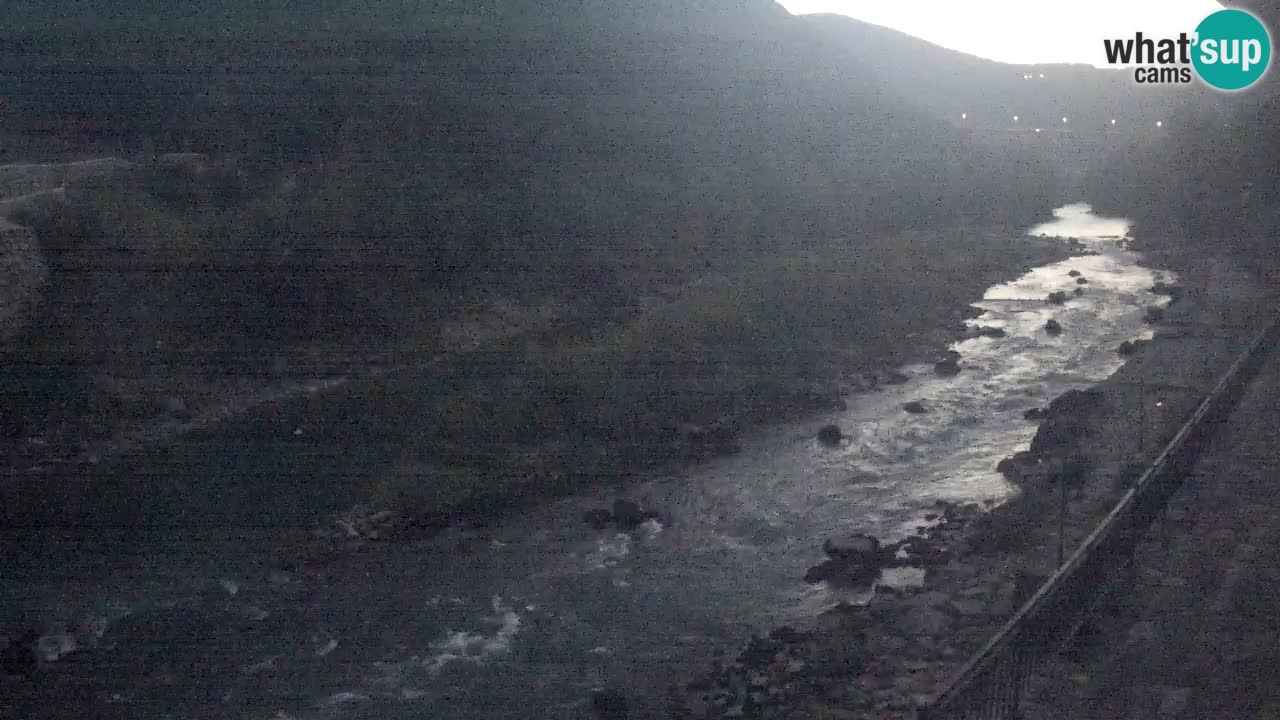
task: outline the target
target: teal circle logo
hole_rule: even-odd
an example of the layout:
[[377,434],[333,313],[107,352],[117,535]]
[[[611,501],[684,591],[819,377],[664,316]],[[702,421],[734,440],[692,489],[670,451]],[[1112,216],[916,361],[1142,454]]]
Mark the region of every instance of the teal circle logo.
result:
[[1267,70],[1271,56],[1271,41],[1266,27],[1250,13],[1236,9],[1225,9],[1213,13],[1204,19],[1196,29],[1197,37],[1192,59],[1194,67],[1203,81],[1214,88],[1231,91],[1243,89],[1257,82]]

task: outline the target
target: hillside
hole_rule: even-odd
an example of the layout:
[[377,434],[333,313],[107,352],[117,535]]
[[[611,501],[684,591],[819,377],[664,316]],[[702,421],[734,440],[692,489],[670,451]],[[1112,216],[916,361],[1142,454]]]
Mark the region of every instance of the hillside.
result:
[[1158,119],[1166,119],[1188,97],[1185,88],[1170,86],[1146,86],[1135,84],[1129,71],[1100,69],[1085,65],[1014,65],[988,60],[944,48],[894,30],[835,15],[811,15],[794,18],[792,31],[796,37],[821,44],[827,49],[829,65],[856,68],[860,75],[877,79],[920,106],[960,126],[976,128],[1057,127],[1065,115],[1074,127],[1091,131],[1109,128],[1111,119],[1116,118],[1120,127],[1152,127]]
[[325,3],[306,13],[297,3],[111,6],[89,1],[64,17],[30,4],[8,9],[4,120],[6,161],[34,161],[110,153],[135,160],[130,169],[66,186],[68,202],[13,218],[34,229],[51,271],[41,316],[6,350],[10,360],[10,438],[36,437],[36,447],[95,446],[129,423],[223,407],[334,374],[431,367],[411,388],[423,401],[402,426],[423,428],[420,447],[404,442],[406,459],[474,470],[486,498],[529,468],[492,468],[493,457],[591,470],[589,477],[608,477],[683,453],[678,427],[719,426],[727,436],[777,415],[831,405],[841,374],[931,353],[953,332],[966,297],[1049,250],[1021,248],[1012,238],[1058,201],[1060,168],[1041,146],[978,139],[846,54],[844,43],[819,41],[771,2],[675,4],[500,5],[489,15],[410,3]]
[[[1092,185],[1091,201],[1104,210],[1124,209],[1138,221],[1138,236],[1147,250],[1162,254],[1175,266],[1197,266],[1206,253],[1227,252],[1243,267],[1272,279],[1279,270],[1274,237],[1280,230],[1280,175],[1275,160],[1279,148],[1276,115],[1280,108],[1280,85],[1273,67],[1256,85],[1235,94],[1201,89],[1194,103],[1187,103],[1174,118],[1170,131],[1159,143],[1136,147],[1114,155],[1100,169]],[[1230,3],[1256,12],[1271,29],[1280,26],[1280,5],[1265,0]]]

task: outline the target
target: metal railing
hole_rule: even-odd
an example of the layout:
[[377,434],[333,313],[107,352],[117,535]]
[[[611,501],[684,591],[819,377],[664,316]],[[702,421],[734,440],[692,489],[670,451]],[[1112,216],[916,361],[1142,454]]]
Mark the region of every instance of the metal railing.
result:
[[1280,316],[1256,335],[1155,459],[1148,464],[1135,483],[1079,546],[987,644],[974,655],[932,701],[915,709],[918,720],[985,718],[995,720],[1018,718],[1020,698],[1037,666],[1057,652],[1063,642],[1073,635],[1094,607],[1109,594],[1124,586],[1133,571],[1133,556],[1140,539],[1193,466],[1201,450],[1217,424],[1225,419],[1280,337]]

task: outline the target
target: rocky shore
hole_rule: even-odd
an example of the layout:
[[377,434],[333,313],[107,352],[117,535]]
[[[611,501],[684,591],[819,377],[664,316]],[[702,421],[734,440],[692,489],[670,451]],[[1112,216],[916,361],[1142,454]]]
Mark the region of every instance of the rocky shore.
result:
[[[1275,297],[1220,256],[1211,263],[1173,263],[1182,276],[1179,288],[1153,288],[1173,302],[1148,318],[1156,326],[1153,338],[1118,349],[1129,360],[1117,373],[1089,390],[1067,392],[1033,418],[1043,421],[1028,450],[1002,462],[1000,469],[1021,493],[996,509],[940,504],[937,523],[852,565],[834,556],[809,580],[871,582],[871,564],[882,568],[905,564],[922,569],[925,581],[917,588],[877,587],[866,605],[838,605],[816,619],[811,627],[784,630],[787,641],[757,639],[740,655],[687,684],[671,711],[675,718],[835,718],[854,720],[912,717],[916,706],[929,700],[1057,567],[1059,482],[1068,483],[1064,544],[1069,553],[1113,506],[1143,465],[1171,435],[1269,316],[1260,309],[1274,306]],[[762,670],[760,644],[783,647]],[[802,674],[780,675],[778,665],[803,668]]]

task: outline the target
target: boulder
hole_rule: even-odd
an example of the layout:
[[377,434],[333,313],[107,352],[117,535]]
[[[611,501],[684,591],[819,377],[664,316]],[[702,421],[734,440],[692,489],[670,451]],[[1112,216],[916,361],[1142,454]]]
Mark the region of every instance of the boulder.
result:
[[1006,336],[1006,332],[1003,328],[984,326],[977,328],[978,336],[994,338],[1002,338]]
[[1054,319],[1050,319],[1045,324],[1044,328],[1047,333],[1052,336],[1056,336],[1062,333],[1062,327],[1060,323]]
[[1067,299],[1067,295],[1065,291],[1053,291],[1046,298],[1047,303],[1064,305]]
[[823,542],[823,550],[831,558],[856,561],[878,560],[880,553],[880,544],[877,538],[863,534],[853,534],[835,538],[829,538]]
[[880,568],[877,563],[859,563],[846,561],[842,559],[828,559],[810,568],[804,576],[805,583],[816,584],[824,581],[837,585],[864,586],[869,584],[877,577]]
[[1073,269],[1074,270],[1070,270],[1067,274],[1072,277],[1077,277],[1081,276],[1081,272]]
[[912,414],[923,414],[927,412],[927,410],[922,401],[916,400],[905,403],[902,407],[905,411]]
[[1084,288],[1078,287],[1073,290],[1073,294],[1076,296],[1083,296],[1084,292]]
[[1162,295],[1173,296],[1180,294],[1182,289],[1180,287],[1162,282],[1157,282],[1148,290],[1153,293]]
[[1073,389],[1065,392],[1053,400],[1048,407],[1050,413],[1054,415],[1067,415],[1076,416],[1085,415],[1098,411],[1105,405],[1105,395],[1101,390],[1093,389],[1080,390]]
[[1036,421],[1046,419],[1049,415],[1049,411],[1044,408],[1033,408],[1023,413],[1024,419]]
[[621,530],[633,530],[650,518],[649,514],[643,511],[640,505],[636,502],[624,499],[618,499],[613,503],[612,519]]
[[1141,341],[1134,342],[1136,341],[1125,340],[1117,347],[1117,353],[1122,356],[1131,356],[1139,349]]
[[896,385],[903,384],[909,381],[910,377],[908,375],[895,371],[890,371],[887,375],[886,380],[887,384]]
[[867,585],[876,578],[882,566],[882,552],[879,541],[873,537],[861,534],[854,534],[837,538],[828,538],[823,545],[823,550],[830,558],[807,570],[805,577],[805,582],[814,583],[826,581],[836,584],[849,585]]
[[1083,285],[1088,284],[1089,281],[1084,277],[1078,277],[1075,281],[1077,285]]
[[948,359],[937,362],[934,367],[936,374],[945,377],[949,377],[957,375],[961,370],[957,360],[949,358]]
[[1144,316],[1144,322],[1151,324],[1155,324],[1161,321],[1165,315],[1165,310],[1163,307],[1155,306],[1151,306],[1146,309]]
[[961,312],[961,316],[965,319],[975,319],[982,316],[986,311],[983,309],[968,304]]
[[820,429],[817,436],[819,441],[825,445],[832,446],[838,445],[844,437],[840,428],[833,424],[824,426]]

